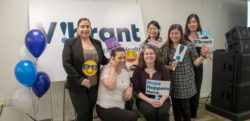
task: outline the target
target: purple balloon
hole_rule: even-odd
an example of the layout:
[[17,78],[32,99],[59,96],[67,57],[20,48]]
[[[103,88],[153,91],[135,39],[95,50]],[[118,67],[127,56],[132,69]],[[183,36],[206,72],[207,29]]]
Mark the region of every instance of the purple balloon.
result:
[[51,82],[49,76],[44,72],[38,72],[36,83],[32,86],[32,89],[34,93],[37,97],[42,97],[48,90],[50,86]]
[[25,39],[25,44],[27,48],[31,53],[33,56],[37,58],[42,54],[46,47],[46,41],[47,43],[46,36],[39,30],[35,29],[30,31],[29,31],[26,36]]

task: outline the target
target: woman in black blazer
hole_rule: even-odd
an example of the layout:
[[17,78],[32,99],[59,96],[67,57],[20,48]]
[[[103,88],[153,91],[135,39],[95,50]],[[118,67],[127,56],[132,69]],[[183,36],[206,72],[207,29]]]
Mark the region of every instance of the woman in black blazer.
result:
[[100,41],[90,38],[91,32],[91,24],[88,18],[81,18],[77,24],[77,37],[66,40],[64,45],[63,54],[63,65],[65,70],[67,74],[67,78],[66,87],[69,91],[70,97],[75,110],[77,115],[76,121],[93,121],[93,109],[95,105],[97,98],[97,92],[99,80],[100,73],[100,65],[105,65],[108,63],[108,59],[106,58],[102,49],[102,46]]

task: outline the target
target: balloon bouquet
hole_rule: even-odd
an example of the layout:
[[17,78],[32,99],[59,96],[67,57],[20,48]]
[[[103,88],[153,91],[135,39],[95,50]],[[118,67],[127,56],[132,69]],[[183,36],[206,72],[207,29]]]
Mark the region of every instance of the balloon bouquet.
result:
[[33,92],[38,98],[38,101],[48,90],[50,86],[51,82],[49,76],[44,72],[37,72],[36,65],[38,58],[44,51],[46,47],[46,42],[47,42],[45,34],[39,30],[35,29],[28,32],[25,38],[25,44],[26,48],[24,47],[21,48],[21,53],[20,53],[22,61],[18,62],[15,68],[15,76],[18,81],[25,86],[29,88],[29,90],[21,89],[17,90],[13,96],[13,102],[15,106],[16,107],[23,111],[28,112],[28,107],[29,109],[32,102],[33,106],[34,114],[35,117],[35,111],[33,102],[31,97],[31,87]]

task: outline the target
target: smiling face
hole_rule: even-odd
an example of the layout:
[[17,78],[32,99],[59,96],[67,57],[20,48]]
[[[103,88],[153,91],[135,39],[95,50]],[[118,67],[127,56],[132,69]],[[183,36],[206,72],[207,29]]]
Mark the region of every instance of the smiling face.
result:
[[77,32],[80,37],[83,38],[89,38],[89,37],[91,34],[91,25],[89,21],[88,20],[84,20],[80,22],[77,28]]
[[198,28],[198,24],[196,19],[194,18],[196,17],[193,17],[189,20],[188,25],[188,29],[192,32],[197,32]]
[[126,63],[126,55],[124,51],[120,51],[116,53],[115,60],[116,64],[120,67],[124,67]]
[[126,53],[127,62],[132,63],[137,59],[137,53],[133,50],[127,50]]
[[156,39],[156,37],[157,37],[159,33],[159,29],[153,24],[150,24],[148,28],[148,34],[151,40],[152,39]]
[[82,66],[82,70],[84,74],[88,76],[92,76],[96,74],[97,70],[97,66],[96,62],[92,60],[89,60],[85,62]]
[[154,64],[155,62],[155,58],[156,60],[155,55],[156,57],[154,50],[152,49],[146,49],[144,52],[144,59],[147,65],[148,64]]
[[177,29],[172,29],[174,30],[170,31],[170,35],[168,36],[170,36],[170,40],[174,43],[179,43],[181,38],[181,32],[176,28]]

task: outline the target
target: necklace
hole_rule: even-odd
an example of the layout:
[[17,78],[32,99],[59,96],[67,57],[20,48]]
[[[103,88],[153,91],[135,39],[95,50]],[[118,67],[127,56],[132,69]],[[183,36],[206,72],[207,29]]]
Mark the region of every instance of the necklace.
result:
[[121,72],[119,75],[117,73],[118,79],[122,82],[120,83],[124,83],[124,78],[122,74],[122,69]]

